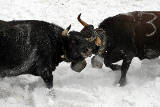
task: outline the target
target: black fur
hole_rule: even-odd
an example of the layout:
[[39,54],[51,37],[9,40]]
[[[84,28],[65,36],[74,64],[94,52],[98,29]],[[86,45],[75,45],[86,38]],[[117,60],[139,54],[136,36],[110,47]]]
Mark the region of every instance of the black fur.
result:
[[[45,82],[47,87],[50,88],[53,86],[53,79],[52,70],[53,72],[60,62],[64,61],[68,61],[76,63],[77,62],[84,60],[84,57],[80,54],[87,52],[88,43],[81,35],[81,33],[73,31],[69,33],[69,36],[62,36],[61,34],[64,29],[54,24],[49,23],[42,21],[31,20],[27,20],[25,21],[11,21],[7,22],[3,21],[0,21],[0,71],[0,75],[1,77],[10,76],[16,76],[22,74],[32,74],[36,76],[41,76],[44,81]],[[66,58],[62,58],[61,55],[66,56]]]
[[[98,28],[102,29],[105,31],[106,41],[105,51],[107,51],[102,54],[102,57],[104,57],[104,65],[105,63],[106,67],[110,67],[113,70],[121,69],[121,77],[119,82],[120,86],[124,86],[126,83],[126,74],[129,68],[131,62],[134,57],[137,57],[141,59],[146,59],[144,58],[150,59],[158,57],[160,54],[160,12],[156,11],[144,12],[136,11],[138,12],[132,12],[125,14],[121,14],[111,17],[107,18],[103,21],[100,24]],[[120,60],[124,60],[121,66],[112,64]],[[98,48],[94,48],[94,53],[98,52]],[[147,34],[151,34],[151,36],[147,36]],[[154,26],[155,27],[157,28],[155,30]]]

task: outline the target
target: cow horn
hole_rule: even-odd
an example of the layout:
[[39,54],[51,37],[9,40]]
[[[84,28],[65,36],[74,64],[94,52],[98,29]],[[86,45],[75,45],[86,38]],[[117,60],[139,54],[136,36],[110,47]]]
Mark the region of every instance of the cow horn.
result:
[[95,43],[97,46],[101,46],[101,41],[99,37],[97,36]]
[[70,30],[71,26],[70,24],[62,33],[62,36],[66,36],[67,35],[69,30]]
[[80,23],[85,27],[86,26],[88,26],[88,24],[82,20],[81,20],[80,16],[81,18],[81,13],[80,13],[77,18]]

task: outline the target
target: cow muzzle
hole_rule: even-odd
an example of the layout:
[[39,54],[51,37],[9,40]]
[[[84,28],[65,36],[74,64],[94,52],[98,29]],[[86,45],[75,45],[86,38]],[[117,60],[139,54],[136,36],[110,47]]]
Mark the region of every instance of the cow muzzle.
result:
[[75,71],[76,72],[80,72],[85,68],[87,64],[85,60],[81,60],[83,61],[76,62],[72,62],[71,65],[71,69]]

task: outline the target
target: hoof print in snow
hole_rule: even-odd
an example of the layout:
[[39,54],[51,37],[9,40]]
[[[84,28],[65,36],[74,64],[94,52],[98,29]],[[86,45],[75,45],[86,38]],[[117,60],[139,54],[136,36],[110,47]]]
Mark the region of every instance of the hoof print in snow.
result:
[[50,89],[48,95],[55,98],[56,96],[55,91],[52,87],[52,89]]

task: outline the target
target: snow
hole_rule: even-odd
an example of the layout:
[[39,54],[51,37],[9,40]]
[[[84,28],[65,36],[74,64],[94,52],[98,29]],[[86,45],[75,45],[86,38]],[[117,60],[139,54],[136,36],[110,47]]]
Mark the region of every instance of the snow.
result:
[[[45,84],[41,78],[30,75],[23,75],[15,77],[4,78],[0,78],[0,107],[160,107],[160,59],[140,61],[138,58],[134,58],[128,72],[127,79],[128,82],[126,86],[122,87],[117,86],[120,76],[120,71],[113,72],[112,70],[104,66],[102,69],[96,69],[92,68],[90,62],[91,58],[87,58],[87,67],[80,73],[75,72],[70,69],[69,63],[62,62],[53,73],[54,77],[54,88],[49,90],[50,89],[45,88]],[[19,20],[30,19],[42,20],[55,23],[65,28],[70,24],[72,24],[71,30],[75,30],[79,31],[82,29],[82,25],[79,24],[76,18],[79,13],[82,13],[82,17],[87,23],[95,25],[96,28],[102,20],[106,18],[117,14],[140,10],[153,10],[157,11],[160,10],[160,0],[149,1],[151,0],[86,0],[0,0],[0,20]]]

